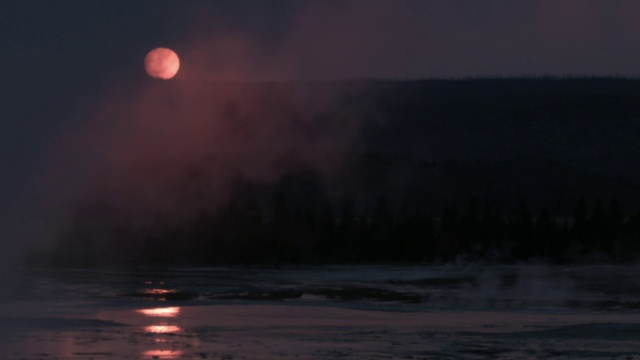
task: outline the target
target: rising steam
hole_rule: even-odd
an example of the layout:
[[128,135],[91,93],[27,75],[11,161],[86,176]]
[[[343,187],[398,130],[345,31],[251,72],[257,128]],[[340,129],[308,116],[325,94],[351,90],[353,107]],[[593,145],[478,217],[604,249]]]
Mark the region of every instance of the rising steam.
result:
[[[85,120],[66,131],[51,152],[47,171],[66,177],[63,190],[59,184],[48,184],[48,193],[64,194],[54,201],[66,203],[70,212],[74,212],[82,203],[107,200],[112,210],[125,221],[149,221],[153,219],[175,219],[188,217],[203,209],[214,210],[228,200],[234,182],[240,179],[256,183],[269,183],[300,170],[309,170],[328,178],[345,164],[348,155],[358,148],[359,117],[356,109],[346,102],[350,91],[361,91],[356,84],[347,86],[316,82],[258,81],[273,78],[276,68],[259,60],[267,57],[247,36],[221,31],[209,34],[200,30],[184,38],[185,49],[179,50],[185,60],[178,77],[166,82],[122,78],[104,92],[93,110]],[[249,57],[259,62],[248,62]]]

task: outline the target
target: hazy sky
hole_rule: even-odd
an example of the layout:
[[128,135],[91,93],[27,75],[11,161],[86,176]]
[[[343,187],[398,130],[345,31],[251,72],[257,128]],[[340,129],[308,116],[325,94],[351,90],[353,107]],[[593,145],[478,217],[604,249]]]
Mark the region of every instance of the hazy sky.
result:
[[[21,174],[64,130],[63,124],[79,120],[108,89],[149,81],[143,70],[143,58],[147,51],[156,46],[169,46],[182,56],[182,67],[177,77],[184,80],[219,79],[318,79],[323,80],[366,77],[403,79],[550,74],[555,75],[614,75],[637,76],[640,72],[640,0],[237,0],[177,1],[157,0],[139,1],[123,0],[99,1],[77,0],[54,1],[7,0],[0,4],[0,118],[0,159],[6,174]],[[0,187],[11,193],[25,182],[21,176],[5,176]]]
[[640,69],[640,0],[232,0],[174,1],[160,0],[136,1],[122,0],[100,1],[73,0],[57,1],[7,0],[0,4],[0,105],[3,110],[0,132],[12,135],[0,143],[0,152],[24,157],[25,151],[18,151],[23,132],[48,134],[59,121],[43,121],[43,115],[65,117],[90,95],[97,95],[107,86],[119,82],[145,79],[142,64],[145,53],[155,46],[168,46],[178,50],[184,64],[178,76],[184,79],[332,79],[371,77],[405,79],[417,78],[547,74],[556,75],[614,75],[639,76]]
[[75,0],[55,1],[7,0],[0,3],[0,106],[3,110],[0,132],[7,138],[0,142],[0,152],[15,160],[28,154],[21,146],[24,134],[43,134],[45,139],[60,121],[43,121],[44,116],[65,118],[81,104],[86,107],[85,96],[96,96],[106,87],[125,79],[144,81],[143,58],[148,49],[163,45],[175,48],[184,59],[179,76],[184,79],[331,79],[370,77],[405,79],[417,78],[547,74],[556,75],[615,75],[638,76],[640,70],[640,0],[239,0],[173,1],[161,0],[133,1],[125,0],[97,1]]
[[624,75],[637,76],[640,72],[640,2],[636,0],[324,0],[96,1],[15,1],[2,2],[0,12],[1,36],[0,75],[21,78],[27,81],[46,79],[70,83],[97,81],[126,69],[139,69],[141,55],[155,45],[168,45],[189,54],[197,43],[223,41],[226,45],[217,47],[218,53],[208,53],[211,59],[193,59],[214,67],[222,59],[260,68],[250,71],[289,77],[326,79],[362,77],[405,78],[428,77],[453,77],[487,75],[569,74]]

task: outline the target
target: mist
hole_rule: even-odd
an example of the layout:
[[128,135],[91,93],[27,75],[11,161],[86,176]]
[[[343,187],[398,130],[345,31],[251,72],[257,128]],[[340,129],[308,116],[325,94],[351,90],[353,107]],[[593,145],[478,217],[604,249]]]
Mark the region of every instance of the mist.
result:
[[[635,1],[567,0],[478,3],[469,1],[284,1],[270,6],[241,1],[237,6],[261,6],[253,16],[241,17],[238,8],[209,3],[190,3],[166,18],[176,30],[168,37],[153,39],[118,65],[124,65],[104,76],[91,106],[79,114],[67,114],[77,120],[64,122],[47,134],[40,160],[22,186],[21,197],[7,206],[6,234],[5,249],[27,248],[34,244],[49,244],[73,219],[80,204],[96,199],[107,199],[123,218],[145,221],[158,216],[178,218],[203,208],[216,209],[226,202],[231,184],[238,178],[267,183],[306,168],[327,177],[340,172],[351,155],[361,150],[360,128],[361,110],[346,103],[343,95],[330,88],[324,80],[373,78],[413,79],[427,77],[501,76],[539,74],[637,74],[635,58],[640,54],[640,44],[635,39],[638,28],[634,15],[639,9]],[[176,78],[165,83],[146,78],[141,65],[145,52],[156,46],[169,46],[180,54],[182,66]]]
[[69,124],[50,147],[39,171],[46,176],[37,179],[39,207],[50,210],[49,214],[41,214],[48,222],[39,233],[37,243],[49,246],[82,215],[94,210],[105,212],[107,220],[121,224],[177,224],[203,211],[214,212],[225,205],[238,181],[256,184],[270,184],[287,175],[310,171],[329,182],[347,166],[348,160],[360,152],[360,110],[348,102],[350,92],[364,91],[358,82],[346,87],[323,82],[292,82],[279,74],[274,81],[275,68],[265,63],[246,62],[267,58],[263,50],[246,35],[219,28],[214,33],[196,25],[175,48],[182,59],[179,74],[170,81],[160,81],[125,72],[109,79],[93,107],[79,120]]
[[[636,266],[640,252],[640,171],[630,159],[640,155],[634,136],[640,105],[639,57],[640,5],[634,0],[285,0],[88,2],[69,0],[66,4],[18,2],[3,7],[0,65],[2,122],[3,200],[0,212],[0,342],[4,355],[25,358],[69,358],[83,355],[122,358],[344,358],[491,357],[495,358],[628,357],[636,355],[640,301]],[[174,79],[158,80],[145,75],[144,56],[156,47],[172,48],[180,57],[181,68]]]
[[575,282],[569,275],[566,269],[541,265],[519,265],[508,269],[504,268],[500,269],[493,268],[481,270],[478,275],[477,282],[462,289],[461,297],[474,306],[499,306],[514,307],[543,306],[562,306],[565,302],[579,297]]
[[[608,75],[639,76],[637,60],[640,55],[640,45],[636,40],[639,26],[636,20],[640,7],[635,0],[527,0],[521,1],[415,0],[279,1],[269,6],[246,0],[231,9],[213,4],[198,7],[207,29],[219,29],[225,22],[238,31],[233,34],[244,39],[239,42],[235,39],[230,53],[217,53],[216,60],[207,57],[208,62],[223,62],[231,56],[242,55],[242,60],[232,67],[259,68],[258,74],[272,78],[328,80],[370,78],[396,79],[547,75],[561,76]],[[259,7],[261,11],[246,17],[233,16],[239,8]],[[218,21],[220,14],[227,15],[230,19]],[[255,44],[264,51],[255,51]]]
[[344,156],[351,150],[357,136],[357,122],[337,100],[317,92],[306,94],[306,90],[283,84],[203,83],[179,80],[171,83],[150,83],[130,94],[109,99],[98,110],[90,123],[77,130],[61,143],[68,151],[60,162],[77,164],[82,183],[75,188],[89,193],[98,192],[122,208],[131,210],[132,215],[148,218],[148,211],[187,213],[192,210],[214,207],[224,202],[232,182],[239,178],[254,182],[271,182],[288,173],[303,169],[311,169],[329,176],[334,168],[344,162]]

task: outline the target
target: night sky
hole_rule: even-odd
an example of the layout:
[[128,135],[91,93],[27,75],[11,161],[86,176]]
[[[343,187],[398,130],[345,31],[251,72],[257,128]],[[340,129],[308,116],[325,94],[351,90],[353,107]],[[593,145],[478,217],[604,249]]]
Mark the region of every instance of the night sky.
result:
[[[171,47],[181,55],[182,66],[175,81],[252,80],[325,80],[370,78],[399,79],[540,75],[573,76],[587,75],[636,77],[640,72],[640,2],[633,0],[355,0],[119,1],[16,1],[3,1],[0,7],[0,78],[3,84],[0,91],[0,153],[4,176],[0,188],[6,204],[15,204],[17,194],[28,192],[48,152],[70,125],[83,121],[83,116],[107,93],[118,87],[152,81],[143,73],[143,58],[149,50],[158,46]],[[13,211],[13,205],[5,206],[5,215]]]
[[[179,358],[270,358],[340,358],[513,357],[633,357],[637,350],[640,290],[637,269],[640,247],[640,0],[0,0],[0,358]],[[157,66],[167,59],[152,54],[172,54],[171,66]]]
[[[430,1],[412,0],[313,1],[309,0],[241,1],[117,1],[99,2],[67,1],[60,3],[41,1],[9,1],[2,4],[2,77],[25,84],[56,82],[67,87],[100,83],[120,72],[133,71],[139,68],[140,56],[153,46],[162,45],[172,46],[182,53],[192,53],[195,40],[212,44],[222,37],[235,39],[234,61],[261,67],[260,73],[273,73],[273,78],[320,79],[372,77],[385,78],[449,77],[535,74],[576,75],[637,75],[640,50],[638,16],[640,4],[633,0]],[[212,66],[217,63],[215,59],[197,59]]]
[[142,58],[149,49],[158,46],[174,47],[183,58],[181,77],[195,79],[317,79],[322,80],[369,77],[401,79],[550,74],[555,75],[611,75],[638,76],[640,60],[640,3],[634,0],[527,0],[519,1],[339,0],[317,1],[309,0],[155,1],[65,1],[61,3],[45,1],[5,1],[0,8],[0,77],[3,83],[1,98],[3,111],[3,153],[12,152],[12,159],[23,155],[23,150],[16,152],[25,132],[46,132],[57,124],[44,119],[42,113],[65,111],[76,104],[76,97],[93,94],[123,77],[142,77]]

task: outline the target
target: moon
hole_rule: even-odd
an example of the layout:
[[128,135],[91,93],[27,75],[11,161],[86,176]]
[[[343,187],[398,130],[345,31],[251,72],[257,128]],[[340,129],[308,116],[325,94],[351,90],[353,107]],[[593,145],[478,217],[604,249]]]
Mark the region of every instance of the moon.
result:
[[146,55],[144,65],[148,75],[154,78],[166,80],[173,78],[177,73],[180,67],[180,61],[178,55],[172,50],[168,48],[160,47],[152,50]]

